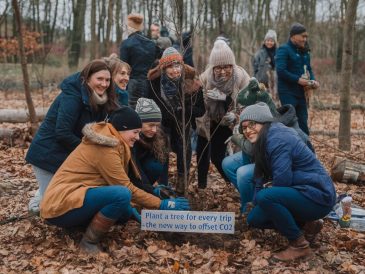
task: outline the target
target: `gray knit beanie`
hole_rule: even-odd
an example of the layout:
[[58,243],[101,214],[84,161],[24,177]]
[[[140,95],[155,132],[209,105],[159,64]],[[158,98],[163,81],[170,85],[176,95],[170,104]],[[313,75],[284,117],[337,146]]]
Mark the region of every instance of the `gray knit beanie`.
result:
[[136,111],[140,117],[143,123],[144,122],[161,122],[162,118],[161,112],[160,109],[154,101],[150,99],[144,98],[139,98],[136,105]]
[[275,31],[276,30],[269,29],[265,36],[264,41],[266,41],[268,39],[272,39],[275,43],[276,45],[277,43],[277,35]]
[[271,122],[273,121],[273,117],[267,104],[263,102],[259,102],[255,104],[248,106],[244,109],[240,115],[240,124],[245,121],[254,121],[260,123]]
[[216,40],[215,42],[209,58],[209,64],[214,67],[216,66],[227,65],[235,65],[235,57],[233,52],[229,46],[228,47],[227,43],[222,40]]

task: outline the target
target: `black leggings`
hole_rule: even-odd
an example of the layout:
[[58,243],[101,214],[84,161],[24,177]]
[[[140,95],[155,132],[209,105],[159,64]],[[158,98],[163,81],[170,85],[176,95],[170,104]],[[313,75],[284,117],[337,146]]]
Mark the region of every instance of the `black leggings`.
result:
[[197,144],[197,148],[198,176],[198,188],[205,188],[207,184],[207,176],[209,168],[210,160],[211,159],[213,163],[218,170],[222,177],[227,181],[229,181],[223,171],[222,166],[222,162],[226,155],[226,151],[227,145],[225,142],[232,134],[232,130],[226,126],[218,126],[216,130],[213,127],[211,130],[211,140],[209,144],[207,139],[203,137],[198,135]]

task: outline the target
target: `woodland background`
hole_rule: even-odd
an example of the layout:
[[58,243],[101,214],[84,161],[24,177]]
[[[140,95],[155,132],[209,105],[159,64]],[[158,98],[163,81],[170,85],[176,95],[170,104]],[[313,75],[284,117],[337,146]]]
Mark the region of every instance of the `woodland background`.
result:
[[[194,62],[199,73],[204,70],[215,38],[222,33],[229,37],[238,63],[251,74],[251,57],[261,44],[267,29],[271,28],[277,30],[279,43],[287,41],[290,24],[295,21],[303,23],[308,29],[313,66],[317,80],[321,81],[321,88],[314,94],[310,111],[309,125],[312,131],[311,140],[315,147],[318,157],[330,172],[336,157],[345,157],[364,164],[365,154],[365,138],[363,132],[365,125],[365,1],[325,0],[230,0],[139,0],[32,0],[18,2],[23,26],[22,33],[28,70],[31,95],[36,111],[47,109],[59,92],[57,85],[68,75],[78,70],[91,59],[119,52],[119,45],[125,36],[123,31],[127,14],[133,11],[144,14],[146,30],[153,21],[166,26],[175,39],[181,39],[181,32],[193,31]],[[340,229],[334,222],[327,220],[312,259],[283,264],[272,262],[269,258],[275,250],[286,245],[283,237],[270,230],[249,230],[243,225],[237,225],[235,235],[158,233],[140,231],[138,224],[132,221],[125,226],[116,226],[103,243],[108,255],[95,258],[79,253],[77,245],[81,237],[81,231],[67,231],[46,225],[40,218],[27,216],[27,204],[38,186],[29,165],[25,163],[24,158],[32,138],[29,121],[17,122],[0,122],[0,129],[11,131],[11,135],[0,139],[0,273],[365,273],[365,234],[351,229]],[[18,39],[19,32],[12,4],[15,0],[0,0],[0,112],[5,109],[13,109],[17,113],[27,110]],[[340,102],[343,86],[344,29],[347,9],[354,2],[358,2],[353,36],[352,67],[348,97],[350,105],[350,149],[341,151],[338,147],[338,136],[340,125]],[[208,187],[203,197],[197,197],[197,184],[194,178],[189,186],[189,196],[195,210],[230,211],[239,212],[239,194],[222,180],[215,169],[211,167]],[[355,204],[365,207],[365,183],[349,184],[335,181],[337,192],[351,194]],[[196,167],[194,158],[191,174],[195,179]],[[171,177],[176,172],[172,160]]]

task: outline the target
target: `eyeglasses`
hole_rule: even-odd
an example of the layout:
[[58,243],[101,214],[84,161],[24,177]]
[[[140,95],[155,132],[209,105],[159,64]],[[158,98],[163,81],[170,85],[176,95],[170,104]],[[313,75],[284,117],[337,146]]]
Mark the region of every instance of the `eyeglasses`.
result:
[[167,67],[167,68],[176,69],[181,69],[182,67],[183,66],[179,63],[172,63],[172,64]]
[[243,133],[247,132],[247,129],[254,130],[256,125],[256,122],[254,121],[249,121],[247,125],[243,126],[242,124],[242,131]]
[[232,69],[232,65],[227,65],[223,66],[216,66],[213,68],[214,72],[220,73],[218,72],[226,71],[226,72],[231,70]]

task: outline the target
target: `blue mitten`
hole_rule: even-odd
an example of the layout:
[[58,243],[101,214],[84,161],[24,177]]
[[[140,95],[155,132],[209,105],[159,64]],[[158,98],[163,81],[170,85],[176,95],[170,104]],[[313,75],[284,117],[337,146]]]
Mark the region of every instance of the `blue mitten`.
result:
[[132,208],[131,213],[132,211],[132,215],[138,223],[141,223],[141,216],[137,210],[136,208]]
[[189,202],[186,198],[180,197],[176,198],[170,199],[165,199],[161,201],[160,208],[162,210],[190,210],[190,207]]

